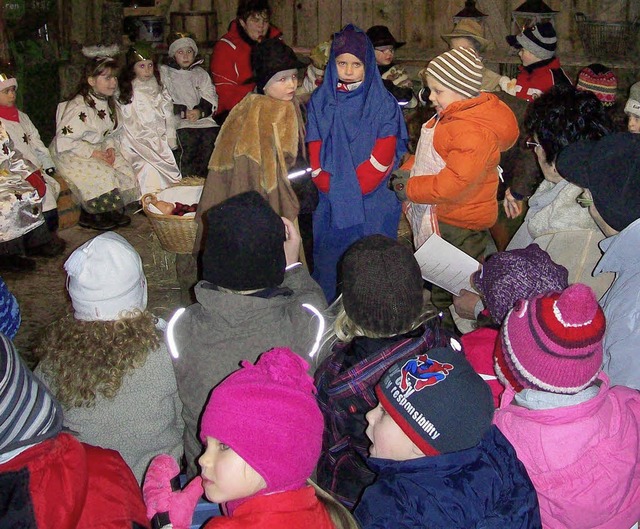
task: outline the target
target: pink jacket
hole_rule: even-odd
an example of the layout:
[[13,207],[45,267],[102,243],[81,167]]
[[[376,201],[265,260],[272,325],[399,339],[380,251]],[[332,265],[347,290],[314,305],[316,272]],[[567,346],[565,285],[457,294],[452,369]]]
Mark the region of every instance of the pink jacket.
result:
[[610,388],[607,374],[600,373],[601,389],[596,397],[574,406],[544,410],[531,410],[511,403],[514,397],[513,388],[507,388],[504,392],[500,409],[496,411],[494,422],[514,446],[519,458],[525,466],[538,494],[543,525],[544,529],[627,529],[640,519],[640,391],[620,386]]

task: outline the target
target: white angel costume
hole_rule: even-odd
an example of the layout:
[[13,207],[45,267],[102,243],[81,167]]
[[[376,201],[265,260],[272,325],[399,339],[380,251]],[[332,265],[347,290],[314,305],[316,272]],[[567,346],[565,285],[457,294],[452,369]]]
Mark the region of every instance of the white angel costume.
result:
[[181,180],[181,174],[169,145],[175,145],[176,135],[173,114],[173,103],[166,89],[162,88],[154,77],[145,81],[137,79],[132,80],[133,94],[132,101],[127,105],[119,104],[122,128],[119,138],[122,155],[133,167],[142,194],[158,191],[177,183]]
[[12,141],[15,149],[21,156],[40,170],[46,185],[46,192],[42,203],[43,211],[46,212],[57,208],[57,201],[60,191],[60,186],[56,180],[44,171],[55,166],[48,150],[41,139],[38,130],[26,114],[17,110],[18,122],[11,119],[1,119],[5,129]]
[[[115,113],[108,105],[108,100],[89,93],[86,98],[79,94],[74,98],[58,105],[56,117],[56,135],[50,147],[52,157],[58,172],[66,181],[86,212],[96,214],[119,210],[126,205],[139,199],[141,195],[133,169],[130,163],[124,159],[114,133],[116,128],[117,120]],[[95,150],[106,150],[110,148],[115,149],[115,161],[112,166],[91,156]]]

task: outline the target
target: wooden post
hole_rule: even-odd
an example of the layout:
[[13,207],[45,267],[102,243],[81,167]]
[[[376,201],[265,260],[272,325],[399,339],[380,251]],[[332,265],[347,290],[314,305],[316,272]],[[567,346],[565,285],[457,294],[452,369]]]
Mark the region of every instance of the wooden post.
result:
[[9,42],[7,31],[6,23],[4,17],[4,0],[0,0],[0,60],[4,63],[9,63],[11,59],[8,42]]

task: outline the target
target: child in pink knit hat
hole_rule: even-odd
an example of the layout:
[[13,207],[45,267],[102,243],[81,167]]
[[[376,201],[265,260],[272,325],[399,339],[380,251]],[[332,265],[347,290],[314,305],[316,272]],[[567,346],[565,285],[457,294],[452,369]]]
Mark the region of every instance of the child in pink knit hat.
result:
[[322,529],[357,527],[348,512],[323,491],[308,483],[320,454],[324,424],[322,415],[316,401],[313,380],[307,373],[307,362],[287,348],[276,348],[262,354],[255,365],[245,360],[239,369],[214,388],[202,415],[200,434],[205,450],[199,459],[202,474],[190,482],[183,491],[171,492],[170,480],[178,474],[178,466],[170,456],[159,456],[153,460],[147,473],[143,490],[149,518],[157,516],[177,529],[189,528],[196,502],[203,492],[210,501],[221,504],[226,517],[214,518],[205,525],[205,529],[222,528],[268,528],[307,529],[311,527]]
[[605,330],[605,317],[592,290],[584,284],[574,284],[563,291],[541,295],[518,302],[505,318],[496,347],[496,372],[506,387],[499,410],[494,414],[494,423],[510,441],[525,466],[538,494],[543,528],[554,529],[573,527],[614,529],[631,527],[640,517],[640,392],[623,386],[610,387],[609,377],[601,370],[603,354],[602,342]]

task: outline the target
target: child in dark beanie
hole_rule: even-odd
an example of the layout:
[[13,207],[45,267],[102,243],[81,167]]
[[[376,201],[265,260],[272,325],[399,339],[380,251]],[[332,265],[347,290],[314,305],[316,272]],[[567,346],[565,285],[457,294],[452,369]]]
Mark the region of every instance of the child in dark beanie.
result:
[[[320,329],[314,313],[327,307],[321,291],[299,261],[300,237],[292,222],[278,215],[258,192],[250,191],[232,197],[208,210],[205,220],[206,237],[202,259],[202,280],[195,287],[196,304],[174,314],[167,331],[168,344],[175,358],[174,367],[185,420],[185,450],[188,466],[187,476],[196,475],[195,461],[201,450],[201,445],[196,436],[199,418],[211,387],[219,382],[236,369],[240,361],[246,358],[253,360],[263,351],[279,345],[287,346],[302,356],[313,353]],[[308,303],[313,309],[304,308]]]
[[480,528],[541,529],[536,492],[513,448],[496,427],[491,425],[493,406],[489,387],[473,370],[460,351],[459,343],[453,341],[449,347],[434,349],[414,357],[400,360],[390,368],[376,387],[379,404],[366,415],[369,425],[366,432],[371,441],[369,465],[377,474],[377,480],[366,489],[354,513],[363,529],[386,529],[391,527],[443,529],[455,527]]
[[[293,187],[298,180],[289,180],[288,175],[300,158],[304,167],[308,166],[304,141],[304,121],[300,105],[295,96],[298,70],[303,66],[292,49],[278,39],[269,39],[255,46],[252,52],[252,64],[257,93],[249,94],[233,108],[221,129],[209,165],[209,174],[199,204],[196,218],[198,222],[209,208],[235,195],[252,190],[259,192],[277,213],[295,223],[302,205]],[[200,228],[195,247],[196,252],[200,250],[202,234]],[[306,178],[308,187],[316,191],[307,172],[301,179]],[[305,204],[304,212],[309,216],[316,202],[311,208]]]
[[330,356],[324,360],[315,375],[319,403],[325,417],[326,426],[323,439],[323,448],[317,471],[318,484],[333,493],[345,506],[352,508],[366,486],[372,482],[375,476],[365,463],[369,442],[365,434],[366,425],[365,414],[376,402],[374,388],[385,371],[399,359],[410,357],[448,343],[449,335],[440,329],[439,320],[423,312],[423,290],[420,269],[410,249],[397,241],[381,235],[371,235],[358,241],[348,249],[342,260],[343,294],[336,303],[342,305],[333,327],[332,338],[339,340],[332,348]]

